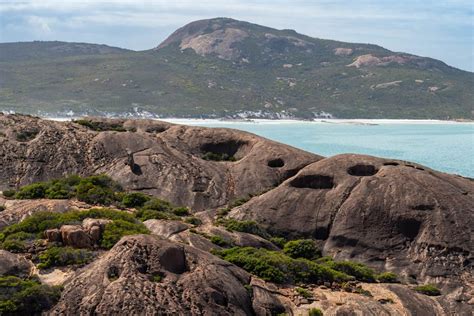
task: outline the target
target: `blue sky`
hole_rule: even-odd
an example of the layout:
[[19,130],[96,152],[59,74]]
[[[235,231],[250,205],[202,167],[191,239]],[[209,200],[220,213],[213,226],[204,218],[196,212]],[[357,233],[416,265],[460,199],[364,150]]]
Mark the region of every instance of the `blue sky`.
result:
[[139,50],[155,47],[172,32],[177,28],[194,20],[225,16],[281,29],[288,28],[310,36],[351,42],[374,43],[395,51],[401,51],[439,59],[451,65],[465,70],[474,71],[474,1],[470,0],[423,1],[413,0],[354,0],[350,1],[334,0],[258,0],[254,1],[242,0],[178,0],[172,1],[152,0],[107,0],[103,1],[83,0],[0,0],[0,42],[43,40],[54,40],[99,43]]

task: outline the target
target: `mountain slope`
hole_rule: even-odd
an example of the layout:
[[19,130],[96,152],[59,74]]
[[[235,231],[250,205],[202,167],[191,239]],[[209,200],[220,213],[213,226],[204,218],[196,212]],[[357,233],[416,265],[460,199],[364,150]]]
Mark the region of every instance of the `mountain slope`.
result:
[[289,117],[310,118],[328,113],[343,118],[473,118],[474,96],[471,88],[474,83],[474,75],[451,67],[437,60],[401,53],[395,53],[375,45],[348,43],[313,38],[299,34],[291,30],[277,30],[249,23],[223,18],[193,22],[174,32],[168,39],[152,50],[140,52],[104,49],[95,53],[60,56],[46,60],[33,55],[15,59],[16,54],[4,54],[12,44],[2,44],[0,63],[0,109],[47,115],[72,111],[77,114],[107,114],[121,115],[154,114],[162,116],[197,117]]

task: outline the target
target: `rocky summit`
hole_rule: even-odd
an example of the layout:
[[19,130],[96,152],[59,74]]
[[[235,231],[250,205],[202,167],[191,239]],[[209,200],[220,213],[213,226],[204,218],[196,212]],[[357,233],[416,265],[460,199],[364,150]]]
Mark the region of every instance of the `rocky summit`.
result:
[[[471,179],[439,172],[418,164],[397,160],[350,154],[325,158],[241,131],[182,126],[154,120],[138,120],[86,118],[69,122],[57,122],[24,115],[0,115],[0,235],[0,314],[91,315],[323,315],[472,315],[474,284],[472,266],[474,214],[474,183]],[[186,29],[179,34],[186,45],[194,45]],[[223,40],[230,34],[218,34]],[[345,49],[337,54],[350,54]]]

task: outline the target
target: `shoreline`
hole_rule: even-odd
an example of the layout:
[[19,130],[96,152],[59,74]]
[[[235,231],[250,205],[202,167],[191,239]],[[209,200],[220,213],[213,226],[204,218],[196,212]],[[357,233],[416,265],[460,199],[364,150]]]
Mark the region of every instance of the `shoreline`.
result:
[[[186,118],[138,118],[129,117],[124,119],[147,119],[163,121],[170,123],[187,125],[192,124],[272,124],[331,124],[373,126],[377,125],[394,124],[437,124],[441,125],[452,124],[474,124],[474,121],[444,120],[420,119],[318,119],[310,120],[288,119],[216,119]],[[43,117],[44,119],[56,121],[69,121],[81,118],[84,116],[79,117],[71,117],[67,118],[61,117]]]

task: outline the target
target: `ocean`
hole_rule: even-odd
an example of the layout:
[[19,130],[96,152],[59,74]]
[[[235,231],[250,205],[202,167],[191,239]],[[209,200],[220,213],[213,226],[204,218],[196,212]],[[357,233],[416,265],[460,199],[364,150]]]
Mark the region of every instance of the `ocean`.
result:
[[224,127],[233,128],[249,132],[311,152],[325,156],[330,156],[345,153],[357,153],[404,160],[416,162],[436,170],[470,177],[474,177],[474,123],[435,121],[373,120],[337,120],[308,122],[302,121],[283,121],[257,120],[249,122],[235,121],[168,119],[169,122],[189,125],[213,127]]

